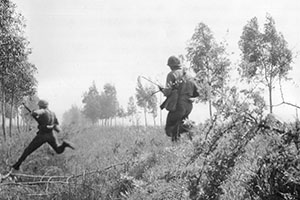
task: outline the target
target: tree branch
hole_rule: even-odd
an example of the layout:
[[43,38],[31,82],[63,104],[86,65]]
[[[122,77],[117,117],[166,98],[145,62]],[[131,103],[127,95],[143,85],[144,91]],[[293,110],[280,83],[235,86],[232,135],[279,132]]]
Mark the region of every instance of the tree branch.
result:
[[[1,175],[1,181],[9,178],[10,177],[22,177],[33,178],[33,181],[19,182],[10,182],[2,183],[1,182],[0,187],[6,185],[30,185],[49,184],[53,184],[57,183],[64,184],[69,184],[70,179],[78,178],[79,177],[96,173],[101,173],[114,167],[124,165],[128,163],[128,161],[124,162],[118,163],[117,164],[111,165],[102,169],[98,169],[93,171],[87,172],[88,173],[84,172],[82,174],[66,176],[53,176],[35,175],[19,174],[9,173],[6,175]],[[34,180],[36,179],[39,179],[39,181]]]

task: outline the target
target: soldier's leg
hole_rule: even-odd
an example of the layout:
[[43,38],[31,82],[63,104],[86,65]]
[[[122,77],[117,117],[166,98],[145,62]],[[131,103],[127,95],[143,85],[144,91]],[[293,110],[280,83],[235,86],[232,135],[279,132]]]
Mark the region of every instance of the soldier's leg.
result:
[[175,128],[177,120],[176,121],[175,115],[176,117],[175,112],[169,112],[167,116],[165,128],[166,135],[170,137],[172,137],[172,133],[174,128]]
[[62,143],[59,147],[57,141],[53,133],[49,133],[47,136],[47,142],[53,149],[57,154],[60,154],[64,152],[65,148],[66,147],[64,143]]
[[177,141],[179,136],[179,127],[181,123],[182,118],[184,114],[184,110],[180,107],[178,107],[176,111],[172,112],[169,112],[167,119],[166,124],[165,130],[167,135],[172,137],[172,141]]
[[173,140],[171,141],[178,141],[179,137],[180,139],[180,135],[181,131],[180,133],[181,122],[182,121],[178,120],[175,127],[173,131],[173,139],[172,137]]
[[179,132],[180,134],[186,132],[190,132],[188,131],[192,128],[191,125],[193,124],[184,124],[184,121],[188,119],[189,115],[191,112],[193,107],[192,103],[189,103],[187,102],[182,105],[184,112],[182,113],[184,113],[182,117],[179,129]]
[[43,144],[45,143],[45,139],[42,134],[37,134],[31,142],[25,149],[23,153],[17,162],[12,166],[15,170],[19,170],[19,168],[23,161],[33,152],[37,149]]
[[56,139],[53,133],[49,133],[47,137],[47,142],[54,150],[57,154],[59,154],[63,153],[66,147],[68,147],[74,149],[74,148],[69,142],[63,141],[63,143],[62,144],[58,146],[57,140]]

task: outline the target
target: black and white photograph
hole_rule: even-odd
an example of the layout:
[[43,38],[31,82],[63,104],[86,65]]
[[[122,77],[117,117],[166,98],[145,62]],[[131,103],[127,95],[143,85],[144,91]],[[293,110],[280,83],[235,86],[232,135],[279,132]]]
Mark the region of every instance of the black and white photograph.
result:
[[230,200],[300,200],[300,25],[300,1],[294,0],[209,0],[151,0],[0,0],[0,193],[0,199],[9,200]]

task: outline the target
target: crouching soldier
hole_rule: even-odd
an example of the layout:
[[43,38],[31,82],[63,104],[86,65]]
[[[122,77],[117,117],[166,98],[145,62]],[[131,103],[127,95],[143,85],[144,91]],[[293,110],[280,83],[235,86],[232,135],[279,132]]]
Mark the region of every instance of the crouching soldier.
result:
[[60,132],[60,129],[58,121],[54,112],[50,111],[48,108],[48,102],[44,100],[40,100],[38,103],[39,109],[34,111],[32,111],[31,115],[35,118],[38,123],[38,130],[37,134],[30,143],[25,149],[23,153],[16,163],[12,166],[12,169],[19,170],[20,166],[25,159],[32,153],[42,145],[45,143],[47,143],[54,149],[57,154],[59,154],[63,153],[66,147],[68,147],[72,149],[74,149],[74,148],[69,142],[63,141],[63,143],[59,146],[55,137],[53,131]]
[[167,64],[172,71],[168,73],[165,88],[160,88],[160,89],[166,97],[166,99],[159,108],[169,110],[166,121],[165,130],[167,136],[171,137],[172,141],[177,141],[181,133],[189,131],[185,126],[183,121],[187,119],[193,108],[193,106],[191,98],[199,96],[196,86],[191,76],[190,78],[181,67],[180,61],[176,56],[171,56],[168,60]]

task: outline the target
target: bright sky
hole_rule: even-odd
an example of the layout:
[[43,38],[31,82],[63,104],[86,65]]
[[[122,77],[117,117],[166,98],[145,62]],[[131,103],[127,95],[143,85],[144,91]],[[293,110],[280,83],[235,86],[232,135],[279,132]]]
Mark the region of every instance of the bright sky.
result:
[[[243,26],[253,17],[258,17],[261,28],[265,20],[266,13],[270,13],[276,23],[277,30],[282,32],[293,52],[300,52],[300,0],[229,0],[225,1],[215,0],[150,0],[30,0],[13,0],[17,5],[19,10],[25,18],[27,27],[25,31],[33,51],[30,60],[38,69],[38,97],[49,100],[51,109],[55,111],[59,117],[74,104],[81,106],[82,94],[95,82],[98,90],[102,91],[104,83],[113,83],[117,90],[119,102],[126,108],[129,97],[134,95],[137,77],[141,74],[163,83],[169,69],[166,65],[167,59],[170,55],[186,54],[187,42],[191,37],[197,24],[203,22],[211,28],[217,41],[226,40],[229,44],[229,52],[234,52],[237,60],[239,53],[238,42],[241,35]],[[286,101],[300,105],[300,70],[298,66],[300,62],[299,58],[295,58],[294,69],[290,74],[295,82],[285,85]],[[197,104],[192,114],[198,120],[203,120],[208,115],[208,108]],[[283,112],[277,107],[274,112],[287,114],[285,107]],[[282,99],[275,97],[274,103],[280,103]],[[295,108],[290,108],[290,114],[295,115]],[[233,59],[232,64],[238,61]]]

